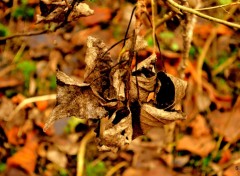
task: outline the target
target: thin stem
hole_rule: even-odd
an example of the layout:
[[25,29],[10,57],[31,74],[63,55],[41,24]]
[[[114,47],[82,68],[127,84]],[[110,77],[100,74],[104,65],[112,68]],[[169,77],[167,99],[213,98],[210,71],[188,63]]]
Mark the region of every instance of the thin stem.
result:
[[84,167],[85,153],[87,144],[95,135],[94,131],[92,130],[86,134],[81,141],[81,142],[77,156],[77,176],[81,176],[83,175]]
[[152,36],[154,49],[153,47],[153,53],[156,53],[156,49],[155,34],[156,29],[155,24],[155,11],[156,5],[155,4],[155,0],[151,0],[152,15]]
[[4,37],[0,37],[0,42],[6,41],[6,40],[18,37],[29,36],[39,35],[50,31],[47,29],[44,30],[36,31],[25,33],[19,33]]
[[194,14],[198,16],[206,19],[212,21],[222,24],[232,27],[239,28],[240,30],[240,24],[238,24],[226,21],[226,20],[219,19],[211,16],[209,16],[198,11],[194,9],[183,6],[177,3],[172,0],[167,0],[167,3],[169,3],[169,5],[186,12]]
[[215,6],[202,8],[198,9],[196,9],[194,10],[200,11],[213,10],[219,8],[227,7],[228,6],[239,5],[240,3],[240,2],[235,2],[231,3],[222,5]]

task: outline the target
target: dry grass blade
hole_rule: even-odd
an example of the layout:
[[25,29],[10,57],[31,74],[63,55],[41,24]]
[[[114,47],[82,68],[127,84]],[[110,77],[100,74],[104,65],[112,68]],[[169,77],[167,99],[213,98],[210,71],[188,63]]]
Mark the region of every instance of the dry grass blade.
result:
[[28,98],[22,101],[10,115],[7,120],[8,121],[12,120],[17,113],[26,105],[30,103],[32,103],[40,101],[52,100],[56,100],[56,94],[52,94],[48,95],[40,96]]

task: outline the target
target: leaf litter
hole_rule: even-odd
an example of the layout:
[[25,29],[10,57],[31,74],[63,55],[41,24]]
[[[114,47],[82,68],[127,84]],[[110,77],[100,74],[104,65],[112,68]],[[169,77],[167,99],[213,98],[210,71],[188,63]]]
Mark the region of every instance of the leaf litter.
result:
[[[25,93],[21,92],[15,98],[16,92],[20,91],[24,82],[19,73],[14,80],[16,74],[12,60],[23,42],[26,46],[23,55],[24,60],[35,60],[37,71],[30,78],[37,86],[31,95],[36,95],[48,94],[50,90],[42,89],[49,77],[54,77],[56,68],[63,71],[60,81],[63,86],[57,89],[66,91],[66,87],[72,87],[71,92],[77,94],[82,91],[92,96],[94,107],[100,107],[107,113],[102,116],[92,120],[84,112],[80,118],[88,119],[88,125],[94,127],[96,134],[95,142],[88,143],[84,160],[87,168],[95,171],[113,169],[120,167],[116,174],[133,175],[156,175],[160,173],[166,175],[214,175],[220,174],[232,176],[238,174],[239,160],[238,106],[236,102],[239,94],[238,77],[239,52],[234,51],[238,46],[238,33],[227,27],[218,26],[217,30],[218,34],[209,49],[203,68],[203,94],[199,94],[197,90],[198,86],[196,68],[196,61],[201,49],[215,25],[201,21],[194,30],[193,42],[190,55],[186,70],[186,76],[188,84],[187,97],[184,101],[184,111],[187,115],[187,119],[181,122],[167,119],[173,114],[178,114],[180,118],[186,115],[180,111],[181,105],[181,98],[184,94],[177,95],[180,91],[175,91],[176,81],[171,75],[177,76],[177,67],[181,59],[182,46],[180,45],[178,51],[171,51],[172,42],[181,43],[179,29],[173,30],[167,27],[159,27],[158,32],[169,30],[175,35],[176,41],[166,41],[161,37],[161,54],[164,60],[167,72],[159,73],[159,51],[155,55],[150,47],[137,46],[135,50],[143,62],[129,66],[126,61],[130,59],[127,52],[131,52],[133,40],[128,40],[125,52],[119,53],[120,47],[115,51],[106,52],[111,43],[116,42],[112,36],[112,31],[118,33],[118,25],[122,27],[122,11],[115,11],[117,0],[113,10],[112,6],[102,8],[94,7],[96,15],[83,18],[63,29],[56,31],[56,35],[46,34],[37,36],[23,37],[19,40],[10,40],[3,51],[0,66],[1,71],[0,80],[5,80],[9,78],[10,82],[3,81],[0,94],[0,141],[0,169],[7,165],[7,175],[21,175],[28,172],[43,175],[76,175],[76,153],[80,142],[87,131],[83,122],[75,126],[68,125],[63,131],[77,132],[77,136],[65,135],[57,137],[51,136],[56,134],[53,129],[57,127],[59,120],[46,133],[42,133],[43,123],[51,113],[53,102],[41,103],[31,103],[25,106],[8,122],[8,116],[23,99],[17,97]],[[27,140],[28,133],[37,130],[38,147],[32,150],[37,151],[38,158],[36,163],[34,157],[29,157],[33,162],[28,168],[21,159]],[[61,23],[66,16],[62,19],[57,15],[47,16],[56,9],[64,14],[68,7],[63,0],[61,4],[55,4],[45,15],[41,14],[44,20],[39,25],[51,22]],[[86,37],[90,35],[97,37],[91,41],[89,45],[95,48],[88,53],[96,63],[84,77],[84,61]],[[16,31],[21,32],[23,23],[25,27],[23,31],[32,30],[35,22],[16,19]],[[6,7],[7,0],[0,4],[5,7],[1,10],[1,21],[5,24],[9,12]],[[70,115],[80,113],[78,105],[78,110],[64,111],[64,115],[59,117],[64,119]],[[214,63],[222,61],[221,55],[222,51],[230,54],[228,59],[218,65]],[[78,98],[66,96],[71,105],[77,105]],[[5,164],[10,156],[15,157],[14,163]],[[118,151],[117,153],[105,152],[100,152],[99,149]],[[7,63],[12,69],[6,73],[4,68]],[[113,25],[114,30],[105,28],[106,23]],[[85,25],[92,28],[79,30],[80,25]],[[144,44],[144,40],[137,34],[137,40]],[[166,93],[167,97],[163,97],[166,89],[172,93]],[[28,150],[24,155],[34,155]],[[75,14],[69,16],[68,21],[73,19]],[[107,41],[106,46],[98,37]],[[185,83],[179,88],[185,90]],[[91,51],[98,53],[92,57]],[[120,55],[120,57],[116,63],[115,57]],[[83,102],[82,107],[88,107]],[[174,126],[174,131],[168,131]],[[36,5],[38,2],[30,0]],[[221,80],[225,80],[224,87]],[[35,163],[35,170],[31,169]],[[78,33],[78,38],[73,35]],[[216,52],[216,47],[221,49]],[[213,69],[212,73],[207,69]],[[157,116],[160,111],[161,117]],[[97,151],[96,142],[99,146]],[[11,84],[11,79],[15,81]],[[68,123],[72,123],[70,118]],[[59,156],[57,161],[55,156]],[[125,89],[129,90],[128,94]],[[219,46],[223,41],[223,45]]]

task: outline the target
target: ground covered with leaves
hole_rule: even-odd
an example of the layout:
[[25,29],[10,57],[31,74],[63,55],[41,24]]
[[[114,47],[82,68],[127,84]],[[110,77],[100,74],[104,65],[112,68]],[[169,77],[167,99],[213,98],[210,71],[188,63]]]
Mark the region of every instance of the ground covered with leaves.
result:
[[[17,175],[65,176],[80,175],[93,176],[104,175],[145,176],[149,175],[171,176],[214,175],[235,176],[240,175],[240,68],[240,33],[238,29],[215,23],[199,17],[183,14],[162,1],[155,1],[155,18],[152,18],[153,11],[151,1],[140,1],[132,16],[136,1],[83,1],[17,0],[2,0],[0,5],[0,175],[8,176]],[[189,0],[188,8],[201,8],[222,5],[221,7],[206,9],[202,12],[208,15],[240,24],[240,5],[228,0],[202,2]],[[189,39],[186,31],[191,31],[193,35]],[[233,5],[224,6],[229,3]]]

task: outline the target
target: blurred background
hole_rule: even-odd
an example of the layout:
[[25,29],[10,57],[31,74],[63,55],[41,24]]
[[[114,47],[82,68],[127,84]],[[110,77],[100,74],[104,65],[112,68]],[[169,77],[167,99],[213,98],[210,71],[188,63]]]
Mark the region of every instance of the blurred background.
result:
[[[89,0],[85,1],[94,11],[94,15],[83,17],[68,23],[56,30],[57,23],[50,22],[36,24],[37,16],[41,14],[40,0],[0,0],[0,175],[13,176],[35,175],[48,176],[71,176],[77,174],[78,152],[82,148],[86,148],[84,163],[84,176],[119,175],[132,176],[136,175],[183,176],[223,175],[228,176],[240,175],[240,80],[240,31],[199,17],[193,30],[193,35],[184,79],[188,82],[188,88],[183,103],[183,110],[187,115],[187,119],[166,126],[164,134],[160,128],[150,131],[148,135],[141,137],[127,149],[120,150],[116,153],[98,151],[94,141],[89,138],[87,147],[80,143],[89,130],[85,120],[78,119],[74,117],[57,121],[53,127],[44,134],[43,127],[45,122],[48,118],[56,102],[56,68],[78,80],[83,82],[85,63],[86,41],[88,36],[94,36],[104,41],[109,48],[114,44],[124,38],[130,19],[136,1],[118,0],[114,1],[106,0]],[[169,7],[161,1],[156,1],[156,32],[160,45],[161,51],[156,54],[162,57],[167,73],[179,77],[178,70],[184,48],[182,35],[181,16],[175,15],[165,21],[161,21],[170,11]],[[220,19],[224,19],[240,24],[240,6],[238,2],[232,5],[201,11],[201,12]],[[146,18],[142,31],[148,44],[147,48],[139,53],[139,58],[143,59],[153,52],[153,39],[151,33],[151,26]],[[190,7],[195,7],[201,2],[201,7],[210,7],[235,3],[231,0],[213,0],[200,2],[192,0],[189,1]],[[117,59],[122,47],[121,43],[110,50],[113,59]],[[151,15],[151,1],[147,2],[147,7]],[[135,16],[133,18],[129,34],[134,27]]]

